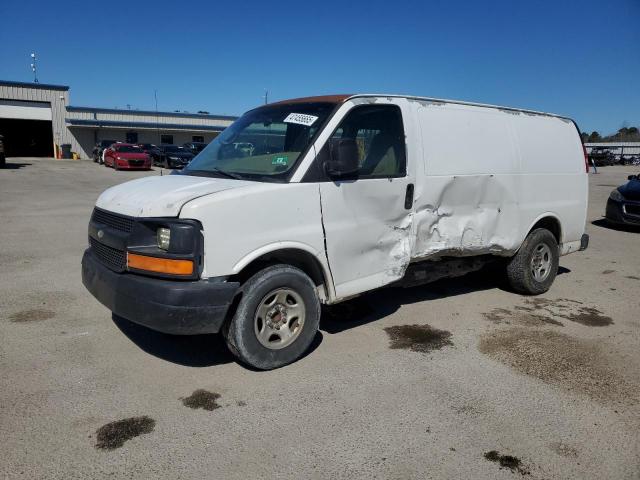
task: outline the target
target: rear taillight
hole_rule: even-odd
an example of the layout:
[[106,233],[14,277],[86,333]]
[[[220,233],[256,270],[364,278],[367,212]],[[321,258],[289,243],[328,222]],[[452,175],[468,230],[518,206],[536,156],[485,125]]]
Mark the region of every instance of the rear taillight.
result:
[[586,173],[589,173],[589,169],[588,154],[585,146],[583,143],[582,148],[583,146],[583,150],[585,165],[585,169]]

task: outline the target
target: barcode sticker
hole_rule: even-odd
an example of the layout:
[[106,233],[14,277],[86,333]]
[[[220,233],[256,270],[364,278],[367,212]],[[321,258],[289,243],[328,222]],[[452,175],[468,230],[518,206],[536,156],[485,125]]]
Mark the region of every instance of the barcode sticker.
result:
[[311,126],[319,117],[311,115],[306,114],[296,113],[291,113],[284,119],[284,123],[293,123],[307,126]]

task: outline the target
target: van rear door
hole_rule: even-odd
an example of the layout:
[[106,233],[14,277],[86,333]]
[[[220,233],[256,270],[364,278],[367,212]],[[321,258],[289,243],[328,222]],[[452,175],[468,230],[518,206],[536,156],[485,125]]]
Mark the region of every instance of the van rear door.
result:
[[353,107],[344,117],[317,157],[322,159],[332,139],[343,138],[355,139],[358,147],[359,171],[353,178],[321,182],[320,187],[323,222],[325,231],[327,255],[333,277],[337,298],[343,298],[388,284],[402,277],[411,256],[412,236],[412,220],[414,177],[408,173],[407,162],[405,128],[401,108],[397,105],[377,102]]

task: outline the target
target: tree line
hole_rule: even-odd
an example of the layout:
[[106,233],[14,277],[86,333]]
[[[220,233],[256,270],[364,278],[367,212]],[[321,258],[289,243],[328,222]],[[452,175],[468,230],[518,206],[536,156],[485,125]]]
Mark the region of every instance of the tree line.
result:
[[593,131],[592,133],[582,132],[581,135],[583,142],[588,143],[624,142],[640,142],[640,130],[636,127],[622,127],[614,134],[602,137],[597,131]]

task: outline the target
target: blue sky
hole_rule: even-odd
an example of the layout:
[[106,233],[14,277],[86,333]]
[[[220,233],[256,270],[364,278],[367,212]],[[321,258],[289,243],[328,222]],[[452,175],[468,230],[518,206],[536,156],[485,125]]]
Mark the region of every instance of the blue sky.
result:
[[348,1],[244,2],[84,1],[80,2],[5,0],[0,1],[0,79],[32,81],[29,53],[37,51],[39,82],[70,85],[72,105],[153,109],[156,88],[160,110],[203,110],[223,114],[238,114],[262,102],[263,89],[268,89],[272,100],[315,94],[381,92],[443,97],[527,108],[569,115],[585,130],[611,134],[623,125],[640,125],[640,0],[578,1],[551,0],[417,1]]

